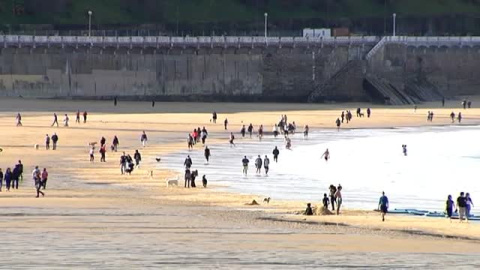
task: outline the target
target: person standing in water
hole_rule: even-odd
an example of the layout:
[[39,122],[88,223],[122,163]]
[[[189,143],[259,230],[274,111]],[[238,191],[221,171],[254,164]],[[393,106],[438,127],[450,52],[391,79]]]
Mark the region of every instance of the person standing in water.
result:
[[402,145],[402,149],[404,156],[407,156],[407,145]]
[[330,154],[328,148],[327,148],[325,152],[322,154],[321,159],[322,157],[326,160],[324,161],[328,161],[330,157]]
[[248,132],[251,139],[252,138],[253,128],[253,124],[252,126],[251,122],[248,128]]
[[211,155],[210,150],[207,145],[206,147],[205,145],[204,155],[206,160],[207,165],[209,163],[209,159]]
[[246,129],[245,125],[243,125],[240,132],[242,136],[242,138],[244,138],[246,133]]
[[242,160],[243,169],[243,173],[246,177],[248,172],[248,167],[249,161],[247,157],[245,155],[244,158]]
[[228,130],[228,120],[229,119],[225,118],[224,123],[224,129],[227,130]]
[[455,118],[455,113],[453,112],[451,112],[450,116],[452,124],[453,122],[454,124]]
[[276,163],[278,163],[278,157],[280,152],[279,151],[276,145],[272,153],[273,154],[273,158]]
[[388,197],[386,195],[385,197],[385,192],[382,192],[382,196],[380,197],[379,202],[378,209],[379,209],[381,213],[383,223],[385,220],[385,215],[387,214],[389,205]]
[[267,155],[266,154],[263,162],[266,176],[267,174],[268,176],[269,168],[270,161],[269,159]]
[[255,159],[256,172],[257,174],[261,174],[262,162],[262,160],[259,154],[256,160]]
[[233,133],[230,134],[229,142],[231,147],[233,147],[231,146],[235,147],[235,145],[234,141],[235,137]]
[[308,138],[309,131],[309,127],[310,126],[306,125],[305,125],[304,130],[303,134],[304,132],[304,137],[307,138]]

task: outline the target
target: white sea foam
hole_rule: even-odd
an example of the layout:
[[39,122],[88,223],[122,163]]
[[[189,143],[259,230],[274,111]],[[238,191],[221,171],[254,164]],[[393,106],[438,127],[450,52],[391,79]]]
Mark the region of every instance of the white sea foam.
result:
[[[443,211],[447,195],[451,194],[455,199],[460,191],[471,192],[473,202],[480,193],[480,182],[478,178],[480,167],[480,146],[477,140],[480,136],[480,127],[438,127],[383,129],[329,130],[312,132],[307,140],[300,134],[294,135],[292,141],[293,147],[291,151],[284,148],[283,138],[266,137],[260,142],[256,139],[238,139],[236,148],[231,148],[228,143],[210,146],[212,153],[210,164],[206,166],[203,151],[200,147],[190,152],[186,150],[164,157],[164,166],[175,169],[183,174],[183,162],[187,154],[191,156],[194,164],[192,169],[199,169],[200,177],[205,173],[210,182],[225,185],[228,191],[257,194],[279,199],[319,202],[330,184],[343,186],[344,207],[359,209],[375,209],[381,192],[385,191],[391,202],[391,208],[412,208]],[[265,156],[267,153],[271,161],[269,176],[255,174],[254,161],[257,155]],[[248,178],[242,175],[241,159],[246,155],[251,160]],[[278,163],[273,162],[272,149],[277,145],[281,151]],[[331,159],[327,162],[320,158],[327,147],[330,151]],[[402,144],[407,144],[408,156],[402,154]],[[480,214],[474,207],[473,213]]]

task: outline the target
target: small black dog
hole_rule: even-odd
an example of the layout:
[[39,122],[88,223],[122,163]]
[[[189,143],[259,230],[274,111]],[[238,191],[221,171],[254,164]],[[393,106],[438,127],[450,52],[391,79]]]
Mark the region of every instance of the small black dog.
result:
[[203,175],[202,180],[203,187],[206,188],[207,187],[207,183],[208,183],[207,179],[205,175]]
[[264,198],[263,202],[265,203],[265,201],[268,205],[269,203],[271,198],[269,196],[268,198]]

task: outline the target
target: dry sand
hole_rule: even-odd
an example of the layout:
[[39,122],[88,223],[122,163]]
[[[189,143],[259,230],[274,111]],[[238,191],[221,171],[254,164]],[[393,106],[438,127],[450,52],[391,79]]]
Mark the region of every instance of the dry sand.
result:
[[[205,126],[212,135],[208,144],[227,143],[228,134],[220,123],[227,117],[233,130],[238,131],[242,121],[266,125],[266,130],[271,130],[271,123],[277,122],[280,114],[285,113],[300,126],[307,124],[313,129],[333,127],[340,110],[369,106],[364,104],[301,105],[297,104],[169,103],[157,103],[153,109],[150,102],[121,102],[114,108],[112,101],[83,101],[4,99],[0,102],[0,128],[3,134],[1,144],[0,167],[4,170],[21,159],[25,165],[25,179],[18,190],[0,193],[1,214],[0,231],[2,265],[30,268],[38,263],[47,269],[76,267],[101,268],[153,267],[200,268],[285,268],[330,265],[341,267],[357,266],[362,267],[377,266],[438,268],[446,265],[460,265],[468,268],[479,267],[480,239],[479,223],[461,224],[441,219],[431,219],[418,217],[388,216],[387,222],[381,223],[378,213],[348,209],[340,216],[320,216],[308,217],[291,214],[304,208],[306,202],[286,202],[274,200],[268,205],[262,203],[262,198],[253,194],[230,194],[216,190],[213,182],[208,189],[166,188],[164,179],[175,173],[156,169],[155,157],[186,147],[185,134],[196,126]],[[373,119],[355,119],[347,128],[364,128],[431,125],[448,125],[451,108],[434,108],[439,104],[424,104],[415,113],[412,107],[373,108]],[[107,152],[107,163],[100,164],[98,152],[95,163],[88,162],[88,144],[105,136],[109,145],[114,135],[120,138],[119,153]],[[142,166],[130,176],[120,175],[119,158],[122,151],[132,154],[138,148],[143,156]],[[36,199],[30,173],[35,165],[48,168],[50,175],[45,197]],[[57,132],[60,138],[57,152],[43,149],[44,136]],[[474,108],[464,112],[464,124],[480,124],[480,109]],[[58,113],[61,126],[64,113],[69,113],[71,127],[50,127],[53,111]],[[75,124],[76,109],[89,111],[88,124]],[[148,147],[142,148],[139,139],[143,129],[149,137]],[[23,127],[15,127],[15,115],[19,110],[23,115]],[[426,111],[434,109],[436,116],[433,123],[426,123]],[[215,125],[209,122],[213,109],[219,113],[219,124]],[[451,101],[446,104],[459,112],[459,101]],[[245,206],[254,199],[260,202],[260,206]],[[40,144],[40,150],[34,150],[33,144]],[[153,169],[154,177],[148,175]]]

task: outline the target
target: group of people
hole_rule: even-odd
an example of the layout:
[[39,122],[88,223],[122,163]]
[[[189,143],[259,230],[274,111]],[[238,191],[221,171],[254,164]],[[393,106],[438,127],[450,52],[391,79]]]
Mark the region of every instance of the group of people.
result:
[[23,182],[23,172],[24,168],[22,163],[20,159],[17,164],[11,169],[9,166],[4,173],[0,167],[0,192],[2,191],[3,181],[5,181],[5,189],[6,191],[10,191],[10,189],[18,189],[19,185],[19,181],[22,180]]
[[56,150],[57,146],[57,143],[59,139],[58,135],[56,133],[52,133],[54,134],[50,137],[47,133],[45,139],[45,146],[46,150],[49,150],[50,148],[50,143],[52,143],[52,150]]
[[[336,214],[339,215],[343,200],[342,195],[342,187],[339,183],[338,187],[331,185],[329,187],[329,195],[326,194],[328,193],[324,193],[324,196],[322,200],[323,208],[328,211],[329,205],[330,205],[333,212],[337,211],[336,212]],[[306,215],[313,215],[313,210],[311,207],[311,203],[308,203],[306,209],[304,213]],[[336,204],[336,209],[335,207]]]
[[[262,166],[262,164],[265,171],[265,175],[268,175],[269,169],[270,161],[267,155],[264,156],[266,157],[262,160],[261,156],[259,154],[255,161],[256,174],[261,174]],[[250,161],[245,155],[244,158],[242,160],[243,169],[243,173],[246,177],[248,173],[248,166]],[[278,154],[277,157],[278,159]]]
[[204,126],[201,130],[199,126],[196,130],[195,128],[192,133],[188,134],[187,143],[188,149],[191,150],[193,149],[194,145],[195,145],[201,141],[203,146],[204,145],[205,145],[207,137],[208,137],[208,132],[206,128]]
[[[136,166],[137,169],[140,165],[141,157],[141,155],[138,150],[135,150],[134,157],[132,158],[128,153],[127,155],[124,151],[123,153],[120,157],[120,162],[121,174],[127,174],[131,175],[131,174]],[[133,161],[135,161],[135,165],[134,163]]]
[[[58,117],[56,113],[54,113],[53,116],[53,121],[51,125],[53,127],[55,124],[57,127],[59,126]],[[63,122],[65,127],[68,127],[69,125],[69,119],[70,121],[68,114],[64,114],[64,117]],[[77,110],[76,115],[76,123],[81,123],[81,115],[80,110]],[[83,119],[83,123],[86,123],[87,121],[87,115],[88,115],[87,111],[85,111],[82,113]],[[18,114],[17,117],[17,121],[18,121],[19,115],[21,114]],[[17,126],[18,126],[18,122],[17,122]],[[20,119],[21,121],[21,116]]]
[[[186,188],[196,188],[196,179],[199,175],[198,170],[192,170],[192,168],[193,162],[190,156],[191,155],[188,155],[184,162],[185,171],[184,178],[185,183],[184,186]],[[202,184],[205,189],[207,186],[208,181],[205,174],[202,177]]]
[[460,194],[456,201],[457,202],[456,206],[454,201],[453,200],[451,195],[448,195],[446,203],[446,211],[447,217],[451,219],[455,209],[455,212],[458,212],[458,216],[461,223],[465,218],[468,222],[468,219],[472,216],[471,214],[471,210],[474,205],[469,193],[460,192]]
[[[339,130],[340,130],[341,125],[346,121],[347,124],[352,120],[353,116],[350,110],[345,110],[347,111],[342,111],[340,117],[336,119],[335,123],[338,131]],[[361,118],[365,116],[361,108],[357,108],[356,112],[356,116]],[[370,118],[372,112],[370,108],[366,108],[367,118]]]
[[[456,116],[454,112],[452,111],[450,115],[450,116],[452,123],[454,123],[456,118]],[[462,119],[462,115],[460,111],[457,116],[458,123],[461,123]]]

